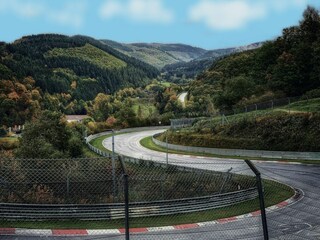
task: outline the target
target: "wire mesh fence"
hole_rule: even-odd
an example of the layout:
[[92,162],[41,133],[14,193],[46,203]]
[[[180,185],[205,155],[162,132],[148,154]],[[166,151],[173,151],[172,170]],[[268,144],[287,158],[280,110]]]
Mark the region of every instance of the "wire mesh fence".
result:
[[94,159],[0,159],[1,171],[1,193],[0,198],[1,202],[39,204],[88,204],[117,202],[122,197],[114,194],[113,188],[117,188],[121,181],[121,169],[117,163],[115,170],[115,179],[113,178],[111,160],[104,158],[98,158]]
[[[258,198],[255,178],[244,163],[214,164],[173,162],[169,165],[162,162],[155,162],[126,158],[125,171],[117,158],[115,165],[116,169],[112,172],[112,160],[108,158],[97,158],[95,159],[1,159],[0,163],[1,182],[0,186],[1,196],[1,227],[25,229],[40,229],[44,226],[52,228],[75,229],[96,229],[94,234],[101,234],[105,237],[117,237],[124,240],[124,236],[119,229],[124,228],[125,216],[125,185],[123,179],[124,174],[128,174],[129,186],[129,217],[130,229],[146,229],[150,232],[160,229],[171,229],[168,236],[157,233],[156,239],[179,239],[183,232],[178,231],[187,226],[201,226],[197,223],[214,224],[217,219],[226,218],[248,212],[254,202],[258,210],[257,200]],[[133,239],[142,239],[148,236],[131,234]],[[206,237],[216,237],[215,233],[210,231]],[[104,229],[110,229],[107,235]],[[195,228],[190,229],[198,234]],[[115,172],[115,177],[111,174]]]
[[[127,219],[131,230],[130,239],[184,239],[187,230],[192,239],[201,233],[201,239],[234,239],[239,235],[260,238],[263,234],[260,216],[243,217],[245,222],[249,222],[255,227],[244,229],[238,226],[235,216],[256,212],[260,209],[256,177],[244,161],[209,162],[206,160],[194,162],[172,161],[167,165],[165,161],[154,162],[124,157],[122,166],[120,158],[115,158],[115,170],[112,169],[112,159],[108,158],[82,159],[0,159],[1,181],[0,187],[1,199],[0,226],[8,228],[37,229],[47,228],[56,229],[93,229],[90,233],[112,239],[124,239],[125,222]],[[275,186],[283,186],[276,182],[265,180],[264,185],[267,205],[273,204],[288,196],[285,191],[274,200]],[[128,187],[129,204],[129,219],[125,214],[125,188]],[[128,175],[128,186],[124,183],[124,175]],[[37,230],[32,232],[37,235]]]
[[[281,111],[289,113],[294,112],[300,107],[304,105],[309,102],[311,103],[317,101],[318,99],[309,98],[305,96],[300,97],[291,97],[276,99],[272,99],[272,100],[249,105],[243,106],[238,106],[231,109],[223,109],[213,114],[203,113],[202,115],[206,117],[191,118],[171,119],[171,128],[174,129],[189,127],[197,123],[205,124],[206,127],[211,127],[215,124],[221,124],[223,125],[234,121],[238,121],[244,118],[256,117],[259,116],[275,114],[280,113],[272,111],[281,107]],[[312,108],[313,111],[319,111],[320,108]]]

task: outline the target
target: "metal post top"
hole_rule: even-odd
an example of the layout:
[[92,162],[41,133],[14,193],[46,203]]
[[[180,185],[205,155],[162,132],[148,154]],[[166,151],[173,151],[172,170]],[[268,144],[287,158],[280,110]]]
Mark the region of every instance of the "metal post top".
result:
[[257,168],[255,166],[250,160],[245,160],[246,163],[254,173],[256,176],[260,176],[261,174]]

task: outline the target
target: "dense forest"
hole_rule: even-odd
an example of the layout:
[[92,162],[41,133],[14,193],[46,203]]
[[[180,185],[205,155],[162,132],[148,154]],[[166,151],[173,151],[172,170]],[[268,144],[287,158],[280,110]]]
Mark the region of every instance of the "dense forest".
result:
[[231,55],[216,62],[206,71],[197,78],[190,86],[190,90],[189,99],[201,105],[204,110],[210,101],[217,109],[230,109],[234,107],[268,100],[279,97],[298,96],[305,94],[320,95],[320,75],[320,66],[319,62],[320,54],[320,18],[319,13],[314,7],[308,7],[303,14],[303,18],[298,25],[284,29],[282,35],[273,41],[266,42],[261,48]]
[[66,110],[71,103],[74,109],[69,109],[66,113],[86,114],[85,102],[94,99],[98,93],[112,94],[121,88],[130,87],[139,87],[148,83],[159,74],[157,69],[147,64],[123,54],[97,40],[82,36],[75,36],[71,37],[53,34],[44,34],[24,37],[9,44],[0,42],[0,125],[12,126],[14,124],[23,124],[26,120],[30,120],[39,109],[60,110]]
[[[273,41],[265,42],[261,48],[259,44],[253,45],[253,50],[235,53],[210,63],[206,60],[196,62],[192,61],[185,65],[176,64],[173,68],[167,67],[165,69],[172,72],[177,81],[190,77],[205,65],[213,64],[186,87],[162,82],[167,77],[154,67],[120,52],[103,42],[85,36],[41,35],[24,37],[12,43],[0,43],[0,126],[11,126],[24,123],[28,120],[33,120],[43,109],[70,114],[88,114],[96,121],[104,123],[105,128],[115,123],[120,127],[154,124],[158,122],[168,123],[170,118],[209,115],[218,111],[281,97],[308,95],[315,97],[320,96],[320,67],[319,63],[320,49],[320,22],[319,11],[309,6],[305,11],[299,25],[284,29],[282,35]],[[184,107],[178,100],[178,95],[185,90],[189,93]],[[91,124],[91,131],[99,131],[101,128]]]

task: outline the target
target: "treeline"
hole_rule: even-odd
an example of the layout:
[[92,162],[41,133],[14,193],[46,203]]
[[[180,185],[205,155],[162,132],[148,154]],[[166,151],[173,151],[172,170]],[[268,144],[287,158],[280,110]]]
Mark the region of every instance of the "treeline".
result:
[[195,60],[188,62],[180,62],[172,64],[166,65],[162,70],[163,74],[163,78],[168,81],[178,83],[182,82],[183,84],[183,80],[188,79],[194,79],[197,75],[201,73],[212,65],[212,63],[213,59],[211,58],[209,59]]
[[[11,79],[15,78],[19,80],[29,76],[33,77],[36,82],[36,86],[39,86],[44,92],[55,93],[71,93],[75,99],[91,100],[100,92],[113,93],[121,87],[130,86],[140,86],[158,75],[158,70],[151,66],[129,57],[94,39],[82,36],[66,37],[68,36],[49,34],[51,35],[40,35],[24,37],[11,44],[4,44],[0,45],[0,53],[1,57],[0,64],[0,79]],[[63,57],[45,57],[47,52],[56,48],[66,49],[85,46],[85,44],[89,44],[119,59],[127,64],[127,66],[119,69],[107,69],[91,63],[75,56]],[[71,70],[77,76],[60,75],[56,74],[54,70],[60,68]],[[75,78],[79,83],[79,88],[73,91],[70,85]],[[90,78],[94,81],[81,81],[81,78]],[[87,89],[90,87],[90,94],[83,89]]]
[[[121,53],[95,39],[83,36],[75,36],[71,37],[55,34],[44,34],[24,37],[9,44],[0,42],[0,125],[10,126],[23,124],[26,120],[32,120],[41,110],[46,109],[53,111],[59,111],[68,114],[87,114],[87,104],[96,97],[98,93],[112,94],[125,87],[137,87],[145,85],[160,74],[156,68]],[[94,51],[89,54],[81,52],[82,55],[88,55],[87,59],[80,57],[76,54],[68,54],[73,51],[80,51]],[[67,52],[64,56],[49,54],[56,49]],[[104,62],[98,57],[104,56]],[[101,56],[94,56],[97,51]],[[108,59],[113,62],[107,65]]]
[[283,34],[275,40],[267,42],[260,48],[255,50],[245,52],[232,55],[214,63],[209,70],[200,75],[190,86],[190,97],[195,101],[199,103],[200,100],[205,103],[212,101],[215,107],[219,109],[229,109],[236,106],[250,104],[280,97],[304,95],[310,91],[320,96],[320,90],[314,90],[320,88],[320,20],[319,11],[312,7],[308,7],[304,12],[303,17],[298,26],[290,27],[283,30]]

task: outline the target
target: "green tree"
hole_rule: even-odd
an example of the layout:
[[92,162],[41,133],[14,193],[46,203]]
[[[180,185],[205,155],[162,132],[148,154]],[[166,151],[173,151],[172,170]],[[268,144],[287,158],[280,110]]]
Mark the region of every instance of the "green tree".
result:
[[53,158],[74,157],[78,157],[82,155],[82,151],[81,134],[76,129],[72,129],[66,125],[66,124],[61,113],[46,111],[44,111],[40,117],[34,121],[26,123],[24,131],[20,140],[19,148],[16,151],[16,156],[20,158]]

